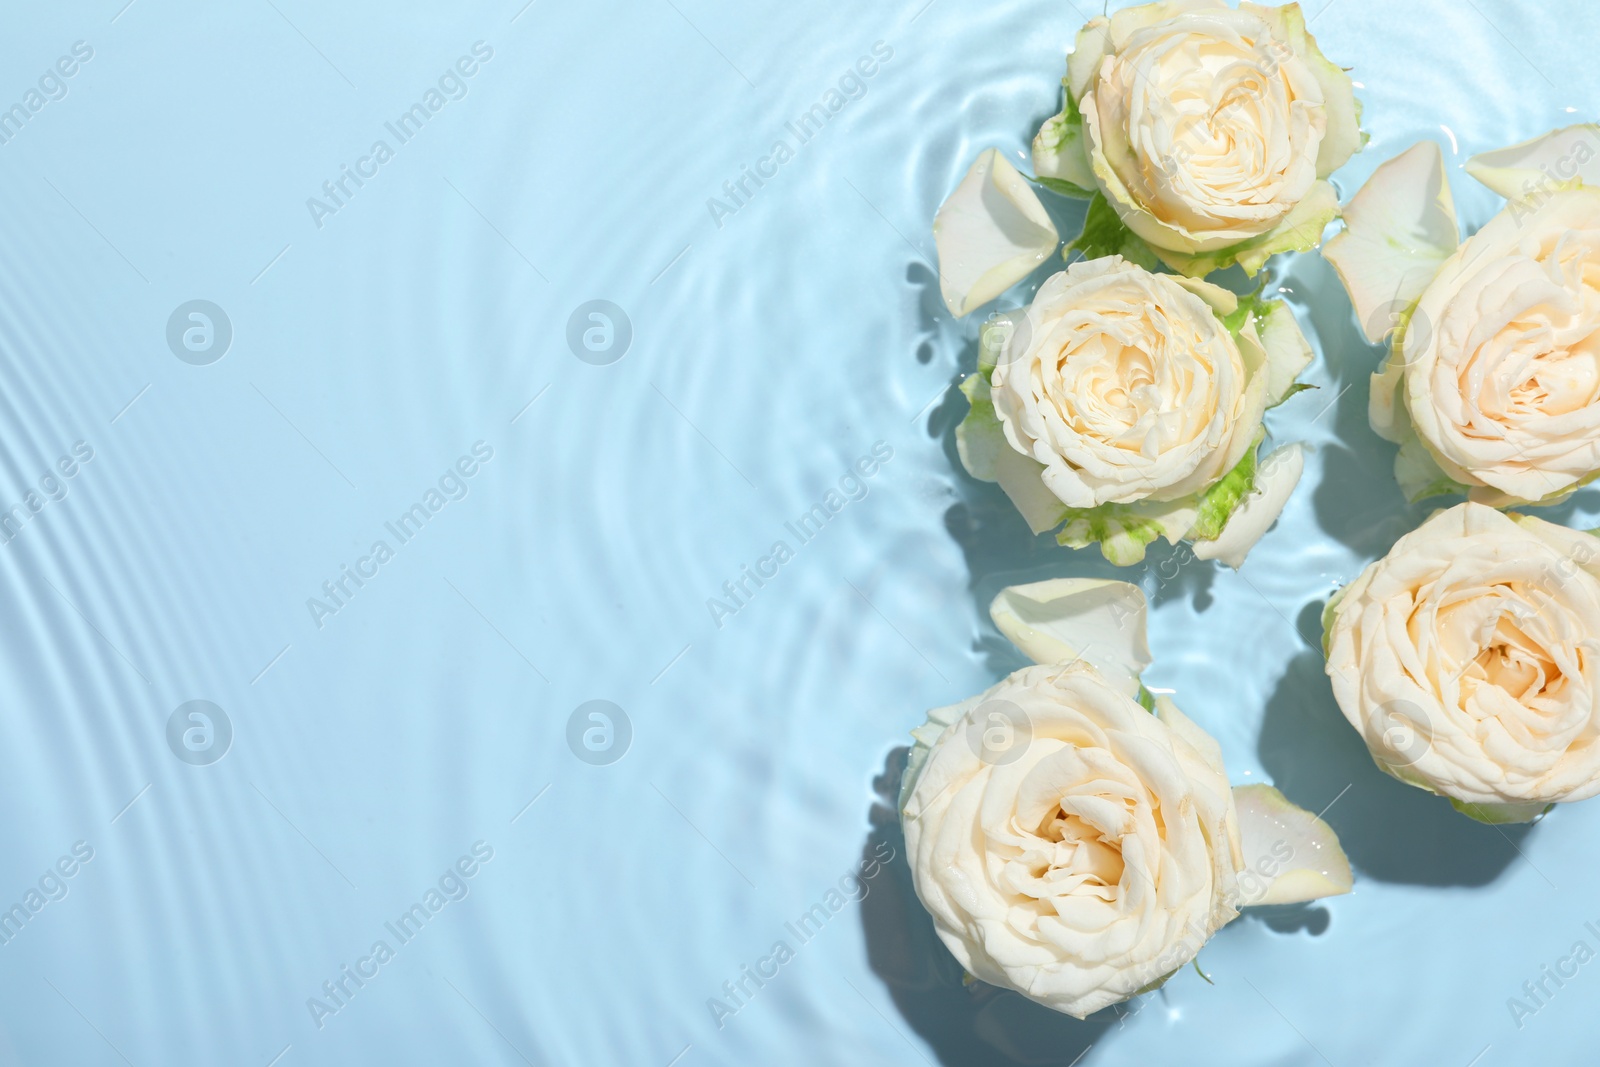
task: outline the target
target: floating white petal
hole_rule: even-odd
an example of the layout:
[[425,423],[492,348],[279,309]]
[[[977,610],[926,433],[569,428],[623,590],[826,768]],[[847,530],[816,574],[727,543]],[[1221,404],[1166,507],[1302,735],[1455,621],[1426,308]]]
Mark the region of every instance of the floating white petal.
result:
[[1134,697],[1139,691],[1139,676],[1152,662],[1146,636],[1146,599],[1139,587],[1120,581],[1066,578],[1008,587],[993,600],[989,614],[1001,632],[1038,664],[1064,663],[1080,658],[1094,666],[1109,683]]
[[1324,246],[1323,253],[1343,281],[1366,337],[1375,344],[1396,327],[1461,240],[1440,147],[1432,141],[1423,141],[1380,166],[1344,209],[1346,229]]
[[1509,200],[1538,204],[1558,189],[1578,184],[1600,186],[1600,125],[1580,124],[1553,131],[1510,147],[1476,155],[1468,159],[1465,168],[1472,177]]
[[1333,830],[1320,818],[1288,801],[1276,788],[1263,784],[1234,787],[1244,865],[1240,875],[1241,906],[1299,903],[1350,892],[1353,880],[1349,862]]
[[953,315],[961,317],[994,298],[1025,277],[1054,252],[1059,243],[1057,230],[1028,182],[995,148],[984,151],[936,214],[934,231],[939,260],[941,295]]

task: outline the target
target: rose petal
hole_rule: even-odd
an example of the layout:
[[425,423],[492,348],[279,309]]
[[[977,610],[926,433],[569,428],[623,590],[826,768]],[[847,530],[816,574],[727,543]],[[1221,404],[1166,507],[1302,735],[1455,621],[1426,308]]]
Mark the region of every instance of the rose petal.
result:
[[1317,160],[1317,177],[1326,178],[1345,163],[1364,143],[1352,80],[1347,72],[1326,58],[1307,29],[1303,13],[1298,3],[1269,6],[1241,2],[1240,9],[1251,12],[1273,27],[1277,38],[1289,45],[1306,64],[1322,90],[1326,125]]
[[1341,215],[1336,193],[1328,182],[1319,179],[1273,230],[1251,242],[1237,253],[1237,262],[1249,276],[1254,276],[1271,256],[1284,252],[1310,250],[1318,245],[1327,226]]
[[1075,105],[1069,104],[1064,111],[1046,120],[1041,126],[1032,143],[1032,158],[1036,176],[1067,183],[1086,195],[1091,195],[1095,187],[1094,176],[1090,164],[1081,115],[1077,114]]
[[1327,243],[1322,254],[1333,265],[1344,284],[1366,337],[1376,344],[1398,324],[1405,309],[1417,299],[1461,241],[1440,147],[1432,141],[1423,141],[1380,166],[1344,209],[1346,229]]
[[1065,663],[1080,658],[1095,666],[1108,682],[1132,696],[1138,695],[1140,674],[1150,665],[1151,657],[1146,638],[1146,597],[1138,587],[1121,581],[1065,578],[1003,588],[990,605],[990,616],[999,630],[1037,664]]
[[1238,296],[1231,291],[1198,278],[1176,275],[1171,279],[1178,284],[1201,298],[1221,317],[1232,315],[1238,308]]
[[1059,243],[1058,232],[1028,182],[992,147],[981,154],[935,216],[934,231],[940,264],[941,295],[952,314],[960,318],[995,297],[1026,276],[1054,252]]
[[1600,127],[1595,124],[1579,124],[1557,130],[1509,147],[1476,155],[1467,160],[1465,167],[1469,175],[1508,200],[1536,202],[1557,189],[1574,184],[1600,185]]
[[1290,307],[1284,301],[1272,301],[1264,316],[1255,318],[1260,342],[1266,353],[1268,374],[1267,399],[1269,406],[1278,404],[1286,397],[1298,377],[1312,362],[1314,353]]
[[1323,820],[1288,801],[1276,788],[1260,783],[1233,788],[1238,813],[1243,862],[1240,880],[1242,906],[1300,903],[1349,892],[1353,885],[1352,869],[1335,833]]
[[998,483],[1028,524],[1032,533],[1037,534],[1054,529],[1064,521],[1069,509],[1045,484],[1042,477],[1045,466],[1032,458],[1018,453],[1006,440],[1006,448],[995,447],[992,453],[992,470]]

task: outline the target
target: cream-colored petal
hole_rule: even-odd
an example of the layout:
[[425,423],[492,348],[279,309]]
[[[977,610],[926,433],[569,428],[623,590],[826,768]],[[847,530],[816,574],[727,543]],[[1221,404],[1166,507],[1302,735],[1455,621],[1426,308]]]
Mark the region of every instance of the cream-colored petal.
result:
[[1139,676],[1152,662],[1146,635],[1147,601],[1141,589],[1128,583],[1108,580],[1065,578],[1003,588],[990,605],[990,616],[999,630],[1037,664],[1065,663],[1080,658],[1096,667],[1109,683],[1131,696],[1138,696]]
[[1220,316],[1225,317],[1234,313],[1238,306],[1238,296],[1231,291],[1198,278],[1193,278],[1182,275],[1175,275],[1172,280],[1178,284],[1201,298]]
[[1220,775],[1226,773],[1221,746],[1217,740],[1182,713],[1170,696],[1165,694],[1156,694],[1153,701],[1156,715],[1170,727],[1202,756],[1208,765]]
[[1110,20],[1103,15],[1092,19],[1082,27],[1078,33],[1073,51],[1067,57],[1068,68],[1067,87],[1075,101],[1081,102],[1086,91],[1098,73],[1100,65],[1113,49],[1110,34]]
[[1314,354],[1291,308],[1284,301],[1273,301],[1265,314],[1256,320],[1260,341],[1266,353],[1268,374],[1267,401],[1269,406],[1278,404],[1285,398],[1299,376],[1312,362]]
[[1509,147],[1476,155],[1467,160],[1465,168],[1470,175],[1508,200],[1537,203],[1556,190],[1578,184],[1600,186],[1600,125],[1589,123],[1565,127]]
[[929,710],[925,723],[911,731],[913,742],[902,777],[897,805],[903,814],[931,750],[948,727],[984,700],[986,694],[980,693],[954,704]]
[[1032,157],[1036,176],[1066,181],[1090,196],[1095,188],[1095,179],[1089,160],[1087,143],[1081,118],[1068,119],[1064,111],[1048,119],[1042,124],[1032,143]]
[[1322,251],[1343,282],[1367,339],[1376,344],[1398,324],[1461,241],[1440,147],[1432,141],[1423,141],[1380,166],[1344,209],[1345,230],[1329,241]]
[[[1192,277],[1200,277],[1237,263],[1251,276],[1255,275],[1271,256],[1284,252],[1309,250],[1320,244],[1323,230],[1341,214],[1336,194],[1330,182],[1318,180],[1275,228],[1260,236],[1241,243],[1200,251],[1188,251],[1200,243],[1150,219],[1137,220],[1114,203],[1125,222],[1137,232],[1153,228],[1165,229],[1169,237],[1145,237],[1163,262],[1174,271]],[[1157,242],[1167,240],[1173,242],[1163,246]]]
[[1370,376],[1369,421],[1374,432],[1384,439],[1397,444],[1415,435],[1400,395],[1404,382],[1404,360],[1396,345],[1392,346],[1380,368]]
[[1276,788],[1261,783],[1233,788],[1244,862],[1240,877],[1242,906],[1298,903],[1351,892],[1353,878],[1349,862],[1334,832],[1323,820],[1288,801]]
[[1322,91],[1326,127],[1319,147],[1317,173],[1319,178],[1326,178],[1345,163],[1363,144],[1352,80],[1347,72],[1324,56],[1312,35],[1307,31],[1303,11],[1298,3],[1268,6],[1245,2],[1240,4],[1240,9],[1251,12],[1272,26],[1276,37],[1289,45],[1306,64]]
[[997,481],[1027,522],[1032,532],[1038,534],[1054,529],[1063,522],[1069,509],[1060,499],[1047,488],[1043,480],[1044,465],[1010,447],[1008,441],[1008,447],[993,451],[991,470]]
[[1331,184],[1324,180],[1318,180],[1277,226],[1266,234],[1252,241],[1237,253],[1237,262],[1250,276],[1254,276],[1272,255],[1293,251],[1306,251],[1320,245],[1325,228],[1341,215],[1337,195]]
[[1301,477],[1304,461],[1302,445],[1296,442],[1274,450],[1259,466],[1251,493],[1235,508],[1216,540],[1194,542],[1194,554],[1200,559],[1217,559],[1235,569],[1240,567],[1250,550],[1276,521]]
[[995,297],[1026,276],[1054,252],[1059,243],[1057,230],[1027,181],[995,148],[982,153],[936,215],[933,228],[939,257],[941,294],[952,314],[960,318]]

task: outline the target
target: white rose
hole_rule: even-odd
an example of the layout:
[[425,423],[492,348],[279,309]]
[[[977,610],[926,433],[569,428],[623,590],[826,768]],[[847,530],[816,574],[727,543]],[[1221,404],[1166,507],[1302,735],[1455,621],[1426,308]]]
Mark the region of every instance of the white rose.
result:
[[[1025,315],[986,333],[977,382],[966,388],[974,409],[958,434],[966,467],[977,477],[1000,481],[1037,533],[1071,520],[1062,540],[1078,546],[1097,539],[1115,563],[1136,561],[1152,538],[1216,540],[1232,512],[1254,488],[1255,457],[1265,410],[1285,398],[1312,353],[1286,304],[1253,299],[1244,307],[1233,293],[1207,283],[1148,271],[1118,257],[1077,263],[1045,281]],[[1299,464],[1272,464],[1273,471],[1298,479]],[[1259,515],[1258,537],[1278,514]],[[1277,509],[1288,495],[1272,494]]]
[[[1037,1001],[1080,1018],[1123,999],[1188,962],[1214,931],[1237,915],[1242,857],[1231,794],[1217,752],[1198,749],[1168,717],[1158,717],[1113,688],[1086,664],[1020,670],[989,691],[931,754],[905,810],[906,845],[920,899],[933,915],[939,935],[968,971],[985,981],[1020,990]],[[970,732],[1001,731],[1013,707],[1028,717],[1033,734],[1025,750],[1012,763],[986,762],[964,736]]]
[[1396,778],[1447,796],[1464,812],[1485,821],[1527,821],[1555,802],[1585,799],[1600,790],[1600,539],[1525,516],[1509,516],[1470,501],[1436,514],[1373,564],[1331,601],[1324,619],[1329,673],[1339,706],[1364,739],[1379,766]]
[[[1219,0],[1162,0],[1093,19],[1080,31],[1064,84],[1066,107],[1042,127],[1034,143],[1035,170],[1047,183],[1065,192],[1098,190],[1125,226],[1174,269],[1196,277],[1238,261],[1252,274],[1274,252],[1315,247],[1326,224],[1338,215],[1337,198],[1326,179],[1362,146],[1358,110],[1349,76],[1321,55],[1296,3],[1275,7],[1241,3],[1236,11]],[[1085,229],[1091,244],[1105,239]]]
[[1195,956],[1208,938],[1245,904],[1298,902],[1350,890],[1349,865],[1328,827],[1265,785],[1229,790],[1218,744],[1163,697],[1153,697],[1138,684],[1138,673],[1147,663],[1144,595],[1127,583],[1065,579],[1006,589],[990,609],[997,625],[1035,659],[1064,661],[1024,668],[964,704],[931,712],[909,759],[900,804],[913,881],[942,941],[971,974],[1080,1018],[1160,983]]
[[[1581,163],[1594,158],[1600,140],[1594,127],[1583,125],[1470,161],[1468,170],[1518,197],[1474,235],[1461,243],[1439,148],[1425,141],[1380,168],[1350,203],[1347,228],[1325,250],[1342,277],[1372,341],[1398,326],[1389,358],[1373,380],[1369,416],[1376,432],[1403,445],[1396,472],[1410,498],[1466,490],[1474,500],[1499,506],[1553,500],[1600,474],[1600,207],[1600,187],[1582,184]],[[1537,186],[1523,199],[1518,167],[1504,164],[1532,155],[1566,165],[1569,182]]]

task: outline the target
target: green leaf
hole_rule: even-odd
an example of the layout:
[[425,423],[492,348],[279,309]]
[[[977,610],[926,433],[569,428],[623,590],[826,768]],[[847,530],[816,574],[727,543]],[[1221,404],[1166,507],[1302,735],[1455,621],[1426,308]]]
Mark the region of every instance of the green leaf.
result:
[[1079,105],[1072,95],[1069,77],[1064,77],[1061,82],[1063,91],[1063,111],[1059,114],[1068,125],[1082,124],[1082,113]]
[[1198,956],[1192,962],[1194,968],[1197,974],[1210,985],[1215,985],[1213,981],[1204,971],[1200,969],[1198,962]]
[[1229,518],[1254,487],[1257,468],[1259,447],[1264,434],[1258,433],[1257,437],[1238,464],[1202,495],[1199,507],[1199,516],[1187,535],[1194,541],[1215,540],[1221,533]]
[[1141,682],[1138,693],[1138,703],[1147,711],[1153,714],[1156,714],[1156,708],[1154,695]]
[[1247,322],[1253,317],[1259,322],[1264,320],[1272,305],[1280,301],[1262,297],[1263,286],[1259,286],[1253,293],[1238,295],[1238,306],[1234,312],[1222,318],[1222,322],[1237,341],[1239,333]]
[[1088,199],[1096,195],[1093,191],[1084,188],[1064,179],[1044,176],[1029,178],[1033,182],[1041,187],[1065,196],[1077,199]]
[[1076,250],[1084,259],[1096,259],[1115,254],[1148,270],[1155,270],[1159,263],[1157,256],[1145,242],[1126,227],[1103,193],[1096,192],[1090,202],[1086,215],[1083,229],[1078,238],[1068,244],[1064,250],[1064,258]]

